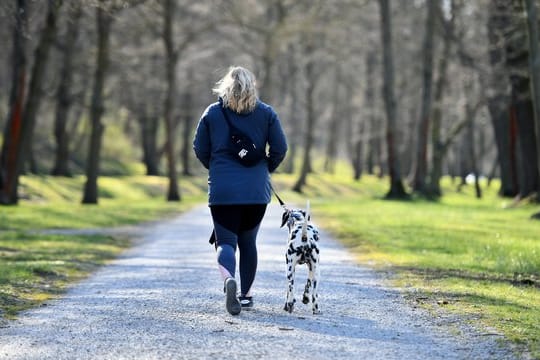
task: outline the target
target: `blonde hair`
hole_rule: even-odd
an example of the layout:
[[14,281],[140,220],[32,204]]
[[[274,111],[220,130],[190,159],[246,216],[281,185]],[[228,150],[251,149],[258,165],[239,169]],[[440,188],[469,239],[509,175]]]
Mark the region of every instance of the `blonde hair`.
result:
[[216,86],[212,89],[213,93],[219,96],[223,101],[224,106],[238,113],[247,113],[253,111],[256,105],[258,96],[257,93],[255,76],[248,70],[242,67],[236,66],[229,67],[228,73],[216,83]]

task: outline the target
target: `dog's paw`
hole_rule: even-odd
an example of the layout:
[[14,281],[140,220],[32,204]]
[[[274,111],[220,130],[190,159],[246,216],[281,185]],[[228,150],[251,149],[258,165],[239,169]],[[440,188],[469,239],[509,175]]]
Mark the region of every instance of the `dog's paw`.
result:
[[320,315],[323,313],[318,309],[314,309],[313,312],[314,315]]
[[295,300],[291,301],[293,302],[286,302],[284,308],[284,310],[290,313],[292,313],[294,306]]

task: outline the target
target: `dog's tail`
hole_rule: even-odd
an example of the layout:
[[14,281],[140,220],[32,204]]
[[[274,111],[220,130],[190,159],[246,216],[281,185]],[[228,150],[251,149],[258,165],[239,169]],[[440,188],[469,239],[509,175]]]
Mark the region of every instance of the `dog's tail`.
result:
[[308,221],[310,218],[310,203],[308,199],[307,201],[305,215],[304,221],[302,225],[302,240],[307,240],[307,225]]

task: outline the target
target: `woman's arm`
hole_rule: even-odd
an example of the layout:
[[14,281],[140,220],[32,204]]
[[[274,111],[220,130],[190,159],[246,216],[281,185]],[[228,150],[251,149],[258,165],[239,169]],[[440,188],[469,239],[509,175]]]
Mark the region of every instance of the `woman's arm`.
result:
[[280,121],[276,113],[273,111],[269,127],[269,134],[268,138],[269,150],[268,156],[267,158],[269,171],[272,173],[279,165],[285,157],[287,150],[287,144],[285,135],[281,126]]

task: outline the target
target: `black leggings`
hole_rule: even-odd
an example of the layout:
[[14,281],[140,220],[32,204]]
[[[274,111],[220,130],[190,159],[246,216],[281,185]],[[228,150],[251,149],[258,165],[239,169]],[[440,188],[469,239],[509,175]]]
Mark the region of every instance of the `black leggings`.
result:
[[241,295],[247,295],[251,287],[254,280],[257,267],[257,259],[256,238],[260,224],[264,216],[266,208],[266,204],[252,204],[248,205],[214,205],[210,207],[213,220],[217,244],[218,260],[218,264],[224,267],[233,278],[235,276],[236,262],[235,254],[237,245],[240,253],[239,263]]

